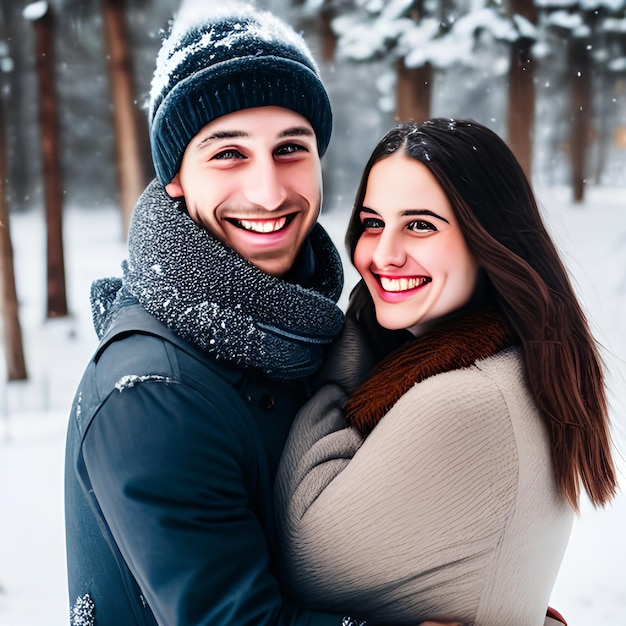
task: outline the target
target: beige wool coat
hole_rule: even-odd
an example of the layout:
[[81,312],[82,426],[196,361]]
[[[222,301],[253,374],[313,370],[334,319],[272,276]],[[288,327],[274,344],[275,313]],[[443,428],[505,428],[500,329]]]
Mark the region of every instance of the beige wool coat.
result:
[[525,384],[520,350],[513,346],[466,367],[436,374],[411,387],[387,412],[366,439],[353,427],[347,427],[341,409],[348,396],[338,384],[326,384],[302,410],[294,425],[283,456],[277,484],[277,506],[285,579],[295,600],[320,609],[344,611],[389,625],[414,625],[425,619],[460,620],[467,626],[541,626],[571,530],[573,511],[556,490],[551,462],[548,435]]

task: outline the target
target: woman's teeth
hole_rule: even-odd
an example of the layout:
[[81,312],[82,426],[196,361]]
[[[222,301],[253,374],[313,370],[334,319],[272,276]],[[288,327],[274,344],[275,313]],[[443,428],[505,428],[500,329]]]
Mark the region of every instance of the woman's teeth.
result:
[[430,282],[432,278],[423,276],[419,277],[395,278],[390,278],[381,276],[379,277],[382,288],[386,291],[393,292],[399,292],[414,289]]

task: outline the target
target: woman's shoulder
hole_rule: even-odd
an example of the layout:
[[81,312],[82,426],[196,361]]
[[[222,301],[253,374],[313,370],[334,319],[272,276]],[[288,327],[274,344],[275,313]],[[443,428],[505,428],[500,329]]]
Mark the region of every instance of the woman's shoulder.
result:
[[[489,444],[502,445],[506,442],[512,453],[516,449],[515,434],[518,423],[539,422],[535,405],[531,398],[524,380],[523,362],[520,350],[514,347],[499,352],[468,367],[456,369],[441,373],[413,385],[396,403],[377,427],[382,431],[389,429],[395,432],[394,437],[405,437],[410,441],[424,436],[426,432],[455,439],[473,438]],[[533,430],[540,431],[541,426],[533,426]],[[542,432],[536,432],[537,436],[543,437]]]
[[504,349],[486,358],[477,360],[468,367],[463,367],[443,372],[414,385],[407,393],[417,394],[424,393],[428,394],[441,393],[453,401],[467,405],[482,398],[500,396],[507,397],[513,390],[524,393],[528,392],[525,380],[523,356],[520,347],[514,346]]
[[452,400],[467,404],[477,397],[477,393],[467,394],[468,389],[479,390],[481,394],[496,395],[501,395],[506,388],[517,386],[525,388],[523,359],[521,349],[517,347],[509,347],[491,356],[476,361],[468,367],[461,367],[439,373],[413,385],[405,395],[414,396],[421,394],[443,394]]
[[512,346],[502,350],[487,358],[476,361],[475,366],[477,370],[489,375],[494,375],[498,374],[503,377],[512,376],[523,370],[524,363],[522,349],[518,346]]

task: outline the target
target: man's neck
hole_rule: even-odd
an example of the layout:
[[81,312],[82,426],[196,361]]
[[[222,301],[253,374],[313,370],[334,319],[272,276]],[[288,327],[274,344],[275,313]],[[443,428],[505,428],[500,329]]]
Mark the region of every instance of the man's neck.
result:
[[297,284],[303,287],[311,287],[316,267],[315,255],[309,238],[307,236],[291,268],[282,278],[286,281],[292,284]]

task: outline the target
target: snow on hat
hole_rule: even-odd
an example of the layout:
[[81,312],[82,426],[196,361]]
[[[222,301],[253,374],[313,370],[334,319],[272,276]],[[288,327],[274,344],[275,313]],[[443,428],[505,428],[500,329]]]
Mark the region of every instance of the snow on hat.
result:
[[326,151],[332,130],[332,113],[328,96],[320,79],[318,67],[303,38],[290,27],[271,13],[257,10],[250,5],[237,4],[235,8],[207,9],[205,5],[214,3],[188,2],[189,10],[183,9],[176,18],[157,56],[155,72],[152,79],[148,112],[152,158],[157,176],[163,184],[168,184],[178,172],[184,152],[189,142],[206,124],[223,115],[247,108],[262,106],[279,106],[295,111],[307,119],[315,132],[320,156]]

